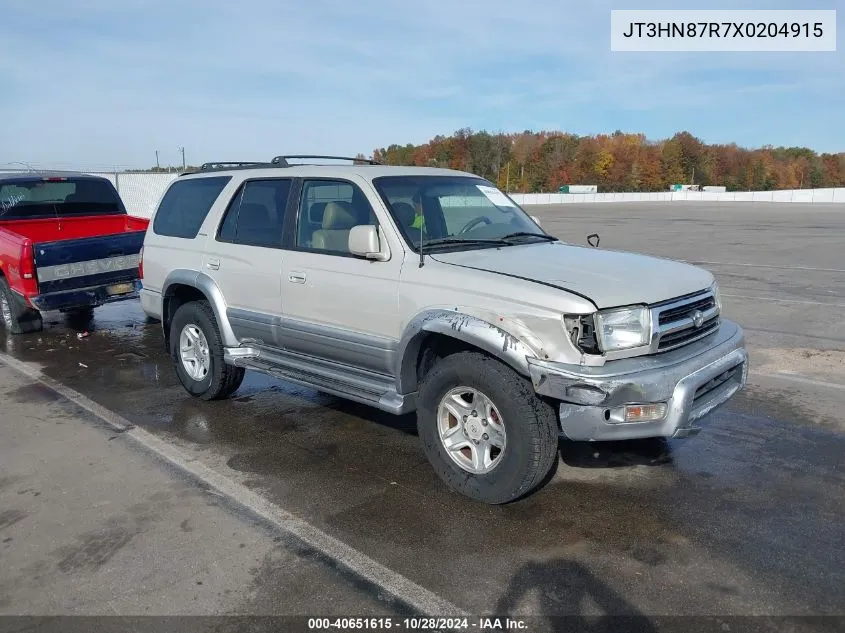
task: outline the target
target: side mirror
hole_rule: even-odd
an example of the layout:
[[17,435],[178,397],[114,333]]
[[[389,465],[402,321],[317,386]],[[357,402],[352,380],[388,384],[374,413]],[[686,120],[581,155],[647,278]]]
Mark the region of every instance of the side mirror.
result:
[[532,216],[529,217],[539,226],[542,227],[542,225],[538,218],[537,217],[532,215]]
[[351,228],[348,239],[348,249],[352,254],[369,259],[384,261],[388,256],[381,251],[379,236],[377,227],[373,225],[359,225]]

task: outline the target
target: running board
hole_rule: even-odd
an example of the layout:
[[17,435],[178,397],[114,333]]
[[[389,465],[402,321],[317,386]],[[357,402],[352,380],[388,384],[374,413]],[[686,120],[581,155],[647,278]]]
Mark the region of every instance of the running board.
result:
[[399,415],[413,412],[416,408],[416,393],[401,395],[396,392],[395,381],[392,377],[325,360],[280,350],[253,346],[251,347],[225,348],[224,361],[228,364],[249,369],[374,407],[387,412]]

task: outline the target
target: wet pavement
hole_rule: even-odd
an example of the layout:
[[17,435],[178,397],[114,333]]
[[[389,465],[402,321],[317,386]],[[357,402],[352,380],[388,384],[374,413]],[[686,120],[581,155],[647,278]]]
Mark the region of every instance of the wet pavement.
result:
[[[316,612],[341,616],[360,609],[376,615],[402,614],[401,607],[349,574],[343,574],[293,538],[273,532],[221,496],[186,477],[95,418],[46,387],[0,363],[0,396],[3,402],[0,431],[0,631],[40,630],[31,622],[8,615],[193,615],[270,614],[305,615]],[[89,623],[88,630],[103,630],[103,619]],[[114,628],[130,630],[123,622]]]
[[[152,432],[217,471],[237,479],[275,503],[469,612],[543,616],[603,613],[661,615],[780,615],[845,614],[845,552],[842,523],[845,512],[845,441],[840,410],[845,394],[823,385],[840,383],[837,365],[817,376],[821,387],[753,379],[747,390],[707,420],[705,431],[690,440],[594,444],[561,443],[558,469],[545,487],[531,497],[508,506],[491,507],[473,503],[448,491],[429,467],[417,442],[414,416],[398,417],[251,372],[238,392],[228,401],[208,403],[191,398],[182,388],[163,349],[160,325],[147,323],[136,302],[99,308],[92,324],[66,323],[62,317],[51,318],[44,333],[7,339],[0,349]],[[798,328],[780,337],[751,340],[752,356],[800,346],[819,350]],[[779,304],[755,315],[750,305],[728,298],[727,307],[747,315],[736,320],[751,327],[778,317]],[[826,325],[827,349],[845,350],[840,320]],[[806,388],[820,391],[811,403],[796,401]],[[89,337],[77,339],[77,329],[91,329]]]

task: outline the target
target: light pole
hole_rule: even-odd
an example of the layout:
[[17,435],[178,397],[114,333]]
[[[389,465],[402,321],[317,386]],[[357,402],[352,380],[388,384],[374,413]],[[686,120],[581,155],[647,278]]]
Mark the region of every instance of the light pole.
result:
[[185,149],[182,145],[182,147],[176,148],[181,152],[182,158],[183,171],[186,168],[185,153]]

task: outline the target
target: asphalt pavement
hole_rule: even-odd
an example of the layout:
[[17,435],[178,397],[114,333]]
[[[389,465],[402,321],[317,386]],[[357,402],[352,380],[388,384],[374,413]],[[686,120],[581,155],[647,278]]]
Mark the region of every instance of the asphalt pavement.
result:
[[[0,613],[86,612],[109,592],[103,570],[119,564],[119,552],[97,571],[83,571],[93,599],[75,597],[75,586],[58,582],[49,589],[24,582],[34,565],[55,565],[77,542],[115,517],[130,534],[150,527],[161,534],[123,549],[151,547],[173,533],[168,549],[175,561],[198,557],[197,573],[173,572],[185,585],[168,601],[147,601],[148,613],[240,610],[283,613],[308,608],[312,614],[349,609],[357,615],[405,609],[409,603],[437,604],[467,613],[531,616],[549,624],[556,615],[845,615],[845,549],[841,544],[845,502],[843,388],[845,258],[842,254],[845,211],[780,205],[669,204],[665,205],[570,205],[530,209],[550,232],[582,245],[588,232],[601,234],[601,246],[706,263],[721,282],[727,314],[746,328],[754,368],[748,389],[708,419],[701,435],[687,440],[597,444],[561,442],[558,469],[545,487],[525,500],[499,508],[475,504],[446,490],[430,469],[418,444],[413,416],[398,417],[251,372],[232,400],[208,403],[190,398],[179,384],[163,348],[159,324],[147,323],[136,302],[99,308],[92,323],[70,323],[54,315],[42,334],[7,339],[0,350],[31,378],[1,373],[4,403],[0,477],[34,477],[33,482],[13,481],[0,490],[1,511],[27,514],[0,533],[14,530],[14,565],[0,565]],[[62,542],[41,543],[41,521],[56,521],[44,500],[17,494],[17,490],[54,488],[60,480],[75,488],[60,516],[72,524]],[[286,527],[341,559],[341,564],[301,562],[298,548],[275,552]],[[216,580],[215,591],[234,591],[216,607],[195,583],[212,577],[217,558],[234,576]],[[121,446],[95,427],[111,415],[127,422],[136,434]],[[64,395],[89,411],[53,425],[35,406],[68,407]],[[298,563],[279,571],[275,583],[251,573],[271,553]],[[203,478],[226,491],[227,510],[206,505]],[[304,587],[327,587],[290,599],[289,583],[300,577]],[[113,505],[87,504],[86,489],[94,487]],[[116,611],[135,613],[135,602],[110,598]],[[265,510],[252,524],[241,515],[258,506]],[[207,531],[179,534],[185,519]],[[54,397],[32,376],[66,391]],[[34,459],[47,460],[53,469],[38,473]],[[148,569],[146,555],[133,553],[138,568]],[[31,414],[40,420],[36,436],[26,421]],[[179,453],[163,467],[159,462],[171,449]],[[149,497],[161,489],[169,491],[159,502]],[[274,523],[272,508],[288,517]],[[152,512],[164,518],[138,523]],[[233,590],[246,582],[253,594]],[[212,527],[201,513],[215,513]]]

